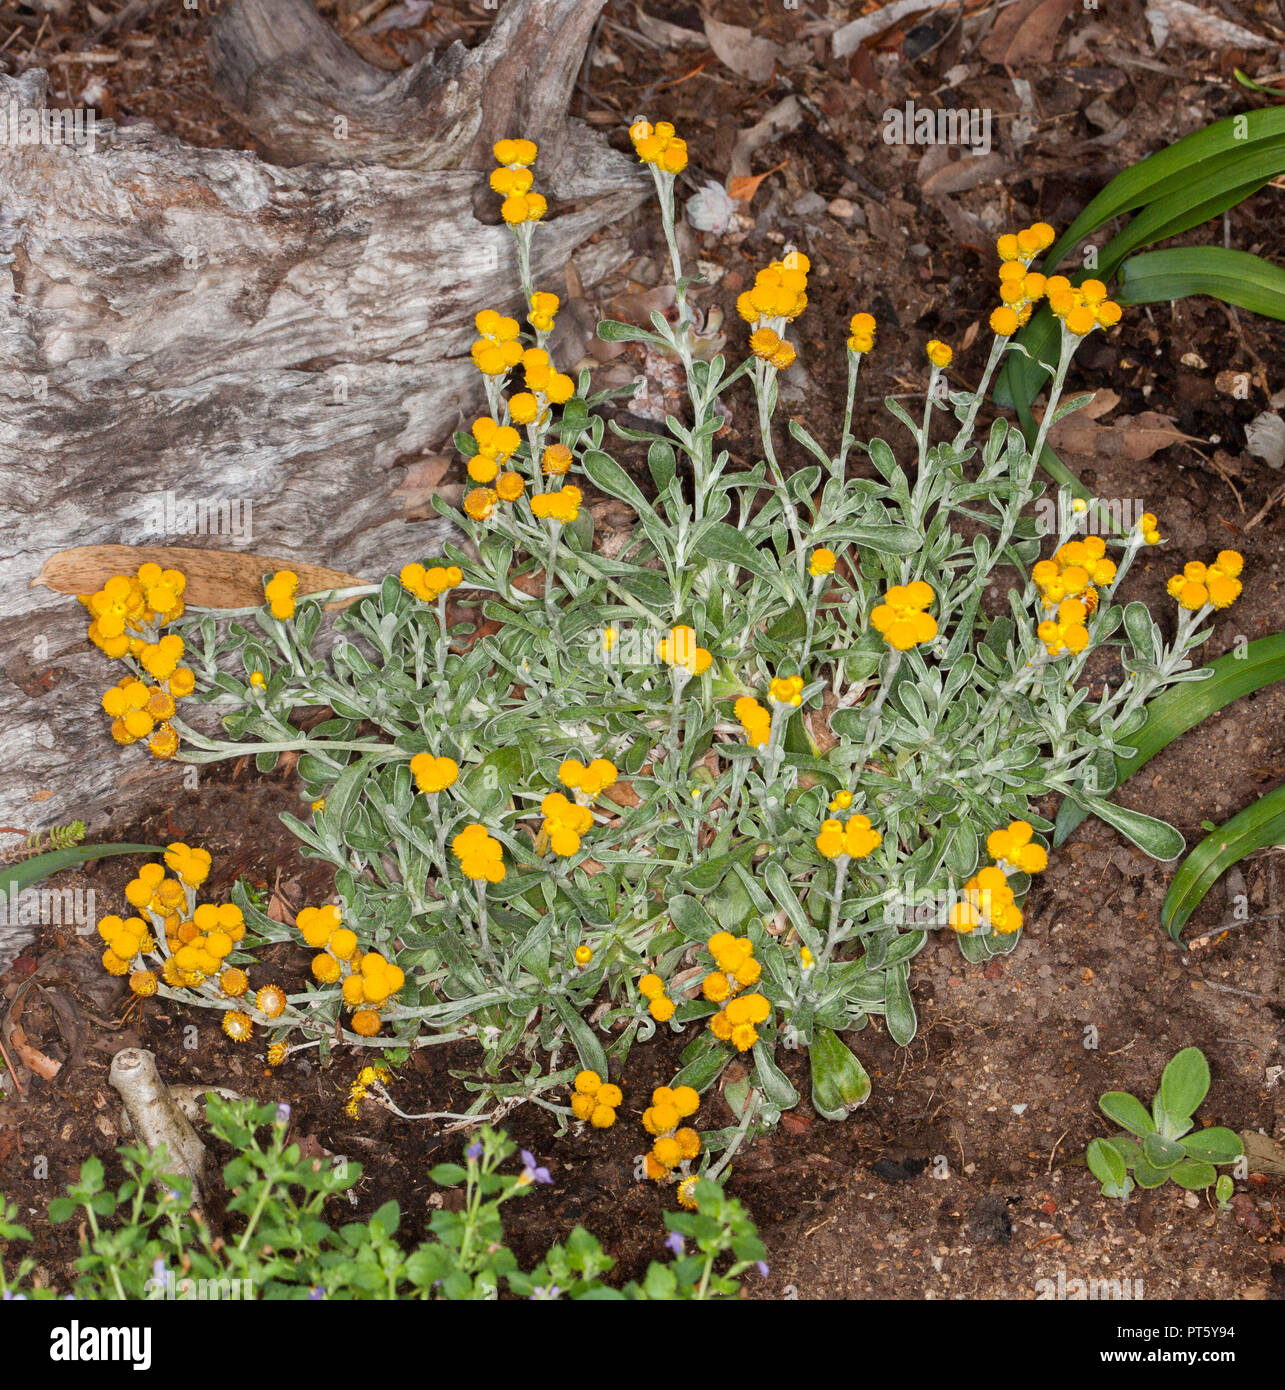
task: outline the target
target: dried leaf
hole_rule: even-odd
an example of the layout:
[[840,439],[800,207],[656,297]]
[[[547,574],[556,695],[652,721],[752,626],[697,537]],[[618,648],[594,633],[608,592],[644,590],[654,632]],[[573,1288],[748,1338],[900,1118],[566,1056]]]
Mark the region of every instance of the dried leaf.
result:
[[[188,578],[184,599],[191,606],[210,608],[241,608],[261,606],[264,601],[262,576],[287,568],[299,577],[298,595],[366,584],[365,580],[340,571],[279,559],[214,549],[150,546],[103,545],[76,547],[56,553],[45,562],[38,576],[31,581],[31,587],[43,586],[60,593],[74,595],[94,593],[113,575],[134,572],[147,561],[179,570]],[[352,600],[328,606],[342,607]]]
[[763,181],[772,174],[786,167],[788,160],[761,174],[735,177],[728,179],[727,192],[734,201],[749,204]]
[[688,46],[707,47],[709,42],[702,33],[648,14],[641,5],[635,5],[635,19],[638,30],[644,37],[660,48],[678,48]]
[[728,24],[706,17],[704,21],[705,33],[714,52],[722,63],[738,75],[756,83],[764,83],[770,79],[780,52],[779,46],[771,40],[755,35],[748,29]]
[[1061,26],[1073,8],[1077,8],[1077,0],[1027,0],[1026,4],[1013,7],[1004,12],[980,47],[981,54],[990,61],[1018,67],[1028,63],[1049,63],[1052,59],[1056,40]]

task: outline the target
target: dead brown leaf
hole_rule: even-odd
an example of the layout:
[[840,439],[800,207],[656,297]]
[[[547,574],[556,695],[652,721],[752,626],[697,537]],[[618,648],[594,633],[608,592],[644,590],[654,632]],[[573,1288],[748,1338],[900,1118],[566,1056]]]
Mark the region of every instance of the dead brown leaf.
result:
[[1031,63],[1049,63],[1052,59],[1056,40],[1062,24],[1077,4],[1077,0],[1027,0],[1002,12],[993,29],[980,46],[980,53],[990,61],[1015,66]]
[[779,46],[771,40],[756,35],[749,29],[723,23],[707,16],[704,20],[705,33],[715,54],[723,64],[735,73],[754,83],[764,83],[770,79],[780,52]]
[[732,200],[749,204],[763,181],[772,174],[786,167],[788,159],[775,167],[760,174],[735,177],[730,178],[727,183],[727,191]]
[[[188,578],[184,598],[189,605],[212,608],[258,607],[263,604],[263,575],[285,568],[298,575],[300,596],[329,589],[363,585],[368,581],[340,571],[279,559],[222,550],[155,546],[102,545],[76,547],[58,552],[47,560],[30,587],[43,586],[59,593],[73,595],[93,593],[114,575],[135,572],[139,566],[149,562],[180,570]],[[350,599],[327,607],[346,607]]]

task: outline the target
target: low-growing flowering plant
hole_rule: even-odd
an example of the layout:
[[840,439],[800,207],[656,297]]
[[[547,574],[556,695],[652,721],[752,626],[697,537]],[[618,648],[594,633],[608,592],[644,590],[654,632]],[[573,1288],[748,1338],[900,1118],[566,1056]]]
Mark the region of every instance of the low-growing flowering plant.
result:
[[[648,1171],[663,1182],[730,1148],[799,1100],[778,1049],[809,1050],[814,1104],[835,1119],[864,1101],[870,1082],[843,1039],[879,1017],[898,1044],[915,1036],[910,964],[933,928],[951,929],[972,962],[1015,949],[1031,878],[1048,864],[1043,796],[1073,797],[1158,858],[1177,855],[1182,838],[1163,822],[1109,803],[1116,762],[1158,691],[1205,674],[1191,662],[1212,614],[1240,593],[1241,557],[1228,550],[1173,577],[1174,636],[1120,590],[1140,550],[1163,542],[1155,514],[1104,535],[1085,534],[1102,509],[1061,496],[1059,531],[1046,542],[1030,508],[1043,492],[1035,467],[1051,424],[1081,402],[1060,399],[1075,348],[1121,318],[1104,285],[1045,276],[1032,267],[1055,237],[1044,223],[1002,237],[993,342],[976,390],[950,389],[953,348],[929,341],[922,416],[886,402],[912,443],[908,454],[850,433],[857,379],[878,327],[868,312],[851,315],[843,435],[830,446],[778,412],[779,377],[796,361],[789,327],[808,308],[809,257],[789,248],[737,300],[748,351],[735,365],[698,337],[675,230],[674,178],[688,156],[671,126],[638,121],[629,134],[655,182],[676,285],[676,311],[642,326],[604,321],[599,334],[674,356],[686,382],[689,409],[659,436],[613,424],[612,433],[646,462],[646,488],[613,454],[587,371],[574,381],[549,354],[559,299],[532,282],[530,245],[546,203],[534,190],[534,145],[501,141],[492,182],[515,238],[523,318],[483,309],[473,353],[489,409],[455,438],[472,482],[459,511],[438,499],[461,538],[377,585],[305,594],[290,571],[266,576],[262,607],[217,613],[184,606],[184,576],[151,564],[87,597],[93,641],[131,670],[103,699],[116,739],[198,762],[254,754],[261,771],[293,753],[311,813],[284,817],[307,853],[334,866],[335,901],[306,907],[292,927],[270,920],[239,887],[230,904],[196,907],[197,852],[178,845],[129,898],[141,915],[112,922],[105,962],[143,993],[171,993],[222,1009],[230,1037],[266,1028],[276,1062],[295,1046],[424,1046],[468,1037],[485,1049],[473,1114],[533,1100],[590,1129],[614,1123],[628,1051],[662,1029],[686,1040],[679,1072],[650,1109]],[[1013,337],[1046,298],[1061,327],[1045,413],[1032,447],[1002,418],[977,438],[977,414]],[[732,1058],[753,1064],[738,1127],[704,1137],[682,1123]],[[287,939],[314,951],[306,984],[294,994],[256,976],[254,948]],[[725,398],[753,397],[758,456],[743,464],[723,445]],[[591,496],[624,501],[637,517],[628,534],[597,538]],[[190,696],[219,708],[224,736],[199,733],[174,708]],[[1086,663],[1107,649],[1123,674],[1092,697]],[[787,475],[778,452],[787,437],[805,461]],[[337,605],[332,645],[319,642],[327,607]]]
[[[438,1164],[430,1175],[439,1186],[460,1188],[459,1206],[433,1211],[425,1239],[412,1246],[400,1238],[404,1219],[396,1201],[387,1202],[366,1220],[331,1226],[326,1205],[352,1191],[362,1174],[361,1164],[321,1162],[289,1139],[290,1108],[208,1096],[210,1131],[237,1154],[224,1168],[224,1229],[220,1235],[191,1204],[192,1179],[168,1172],[166,1150],[125,1147],[117,1152],[126,1179],[113,1187],[99,1158],[85,1160],[77,1182],[49,1205],[53,1222],[80,1221],[80,1254],[74,1264],[73,1296],[80,1300],[489,1300],[505,1295],[537,1300],[705,1301],[735,1297],[749,1268],[767,1273],[762,1244],[741,1205],[712,1180],[694,1183],[688,1211],[665,1213],[667,1258],[652,1260],[642,1280],[615,1287],[605,1280],[615,1264],[589,1232],[578,1225],[526,1272],[506,1243],[501,1208],[553,1180],[528,1151],[519,1153],[520,1171],[506,1172],[517,1149],[503,1133],[481,1126],[459,1162]],[[58,1297],[29,1257],[6,1268],[8,1248],[31,1239],[13,1206],[0,1197],[0,1300]]]

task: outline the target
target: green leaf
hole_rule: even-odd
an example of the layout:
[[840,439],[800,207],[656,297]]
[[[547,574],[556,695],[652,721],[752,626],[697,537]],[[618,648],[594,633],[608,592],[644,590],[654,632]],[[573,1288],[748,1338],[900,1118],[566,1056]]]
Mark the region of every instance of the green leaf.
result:
[[898,1045],[907,1046],[917,1032],[917,1020],[908,982],[909,976],[909,962],[901,962],[886,969],[885,1020],[889,1034]]
[[779,580],[779,566],[769,554],[753,545],[742,532],[724,522],[710,522],[698,531],[694,540],[694,550],[701,556],[721,562],[733,563],[760,577],[773,581]]
[[1086,1159],[1089,1169],[1100,1182],[1122,1186],[1127,1176],[1127,1170],[1123,1159],[1118,1152],[1107,1140],[1095,1139],[1087,1146]]
[[1226,1127],[1211,1127],[1190,1134],[1179,1141],[1189,1157],[1195,1160],[1215,1164],[1232,1162],[1243,1155],[1244,1147],[1239,1135]]
[[429,1173],[431,1180],[440,1186],[455,1186],[465,1181],[467,1177],[467,1170],[460,1165],[452,1163],[441,1163],[432,1168]]
[[1184,1159],[1185,1151],[1177,1141],[1167,1139],[1155,1133],[1144,1136],[1142,1146],[1146,1161],[1156,1169],[1169,1169]]
[[[1169,688],[1148,705],[1146,723],[1135,733],[1129,735],[1128,744],[1136,750],[1132,757],[1116,759],[1116,786],[1120,786],[1163,748],[1231,702],[1285,677],[1285,633],[1276,633],[1251,642],[1239,652],[1231,652],[1213,661],[1208,668],[1214,673],[1203,681],[1182,683]],[[1061,845],[1088,813],[1068,797],[1059,812],[1054,834],[1054,846]],[[1126,610],[1126,628],[1128,624],[1130,605]]]
[[627,503],[640,515],[654,516],[654,512],[644,495],[621,465],[604,452],[591,450],[584,455],[583,462],[584,472],[601,491]]
[[866,1101],[871,1093],[871,1082],[864,1068],[848,1046],[829,1028],[818,1028],[809,1050],[813,1108],[827,1120],[841,1120]]
[[784,867],[774,859],[765,865],[762,872],[763,883],[778,907],[784,910],[801,939],[815,958],[821,955],[823,948],[820,934],[808,917],[794,890]]
[[1285,270],[1251,253],[1217,246],[1165,248],[1133,257],[1122,265],[1116,297],[1121,304],[1161,303],[1197,295],[1207,295],[1252,312],[1278,320],[1285,320]]
[[1086,207],[1052,248],[1040,268],[1048,275],[1082,239],[1117,216],[1169,196],[1195,190],[1205,191],[1211,178],[1217,178],[1218,170],[1227,168],[1229,158],[1239,158],[1255,147],[1270,146],[1280,149],[1285,138],[1285,108],[1270,108],[1224,118],[1175,142],[1118,174]]
[[1231,866],[1260,848],[1285,843],[1285,783],[1227,821],[1200,842],[1182,863],[1174,877],[1161,910],[1161,922],[1173,940],[1178,939],[1187,920],[1219,877]]
[[759,1086],[767,1100],[773,1105],[781,1109],[791,1109],[799,1103],[799,1095],[793,1085],[776,1064],[770,1048],[761,1040],[754,1044],[753,1051],[754,1064]]
[[831,528],[811,538],[816,543],[829,545],[848,544],[892,555],[907,555],[916,553],[922,548],[923,537],[909,526],[855,526]]
[[1185,849],[1185,842],[1180,832],[1163,820],[1126,808],[1100,798],[1081,793],[1082,802],[1102,820],[1118,830],[1153,859],[1167,862],[1177,858]]
[[560,1017],[567,1028],[583,1067],[592,1070],[605,1080],[610,1074],[609,1065],[605,1050],[589,1024],[581,1017],[570,1000],[565,995],[553,995],[553,1003]]
[[1161,1102],[1166,1112],[1178,1122],[1189,1120],[1206,1096],[1210,1085],[1210,1070],[1204,1054],[1197,1047],[1188,1047],[1177,1053],[1164,1068],[1161,1084]]
[[668,904],[668,913],[672,922],[688,939],[703,945],[718,931],[717,925],[700,902],[688,895],[682,894],[671,899]]
[[1103,1094],[1099,1100],[1099,1107],[1107,1117],[1131,1133],[1140,1137],[1155,1133],[1154,1123],[1142,1103],[1129,1093],[1114,1091]]
[[1215,1183],[1217,1176],[1216,1171],[1210,1164],[1191,1159],[1183,1159],[1169,1171],[1167,1176],[1179,1186],[1191,1190],[1201,1190]]
[[39,854],[0,870],[0,893],[9,894],[17,892],[52,875],[104,857],[125,854],[165,854],[164,846],[127,843],[115,844],[81,845]]
[[610,342],[646,342],[656,345],[667,346],[664,339],[654,333],[631,324],[613,320],[601,320],[597,326],[597,332],[600,339]]

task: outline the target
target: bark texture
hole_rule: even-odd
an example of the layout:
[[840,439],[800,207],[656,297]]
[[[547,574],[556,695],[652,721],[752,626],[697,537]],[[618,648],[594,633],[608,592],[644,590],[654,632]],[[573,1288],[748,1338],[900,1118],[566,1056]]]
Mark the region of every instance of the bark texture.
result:
[[[318,17],[309,0],[237,0],[212,21],[209,61],[218,93],[254,133],[261,152],[195,149],[149,125],[98,125],[95,149],[20,145],[0,162],[0,760],[0,824],[33,829],[80,818],[99,828],[162,802],[183,769],[112,745],[96,699],[121,672],[86,643],[81,605],[28,586],[50,554],[70,546],[122,542],[238,549],[339,568],[369,578],[438,552],[443,523],[404,523],[391,496],[408,462],[444,440],[482,401],[468,352],[478,308],[518,308],[515,252],[484,181],[494,139],[523,133],[542,145],[536,181],[554,206],[534,245],[536,283],[561,291],[569,257],[590,287],[624,259],[624,239],[598,235],[641,200],[643,186],[632,164],[566,113],[601,0],[508,0],[486,41],[470,51],[457,44],[392,78],[359,60]],[[250,535],[191,535],[173,524],[193,502],[251,506]],[[0,79],[0,103],[43,107],[45,73]]]

